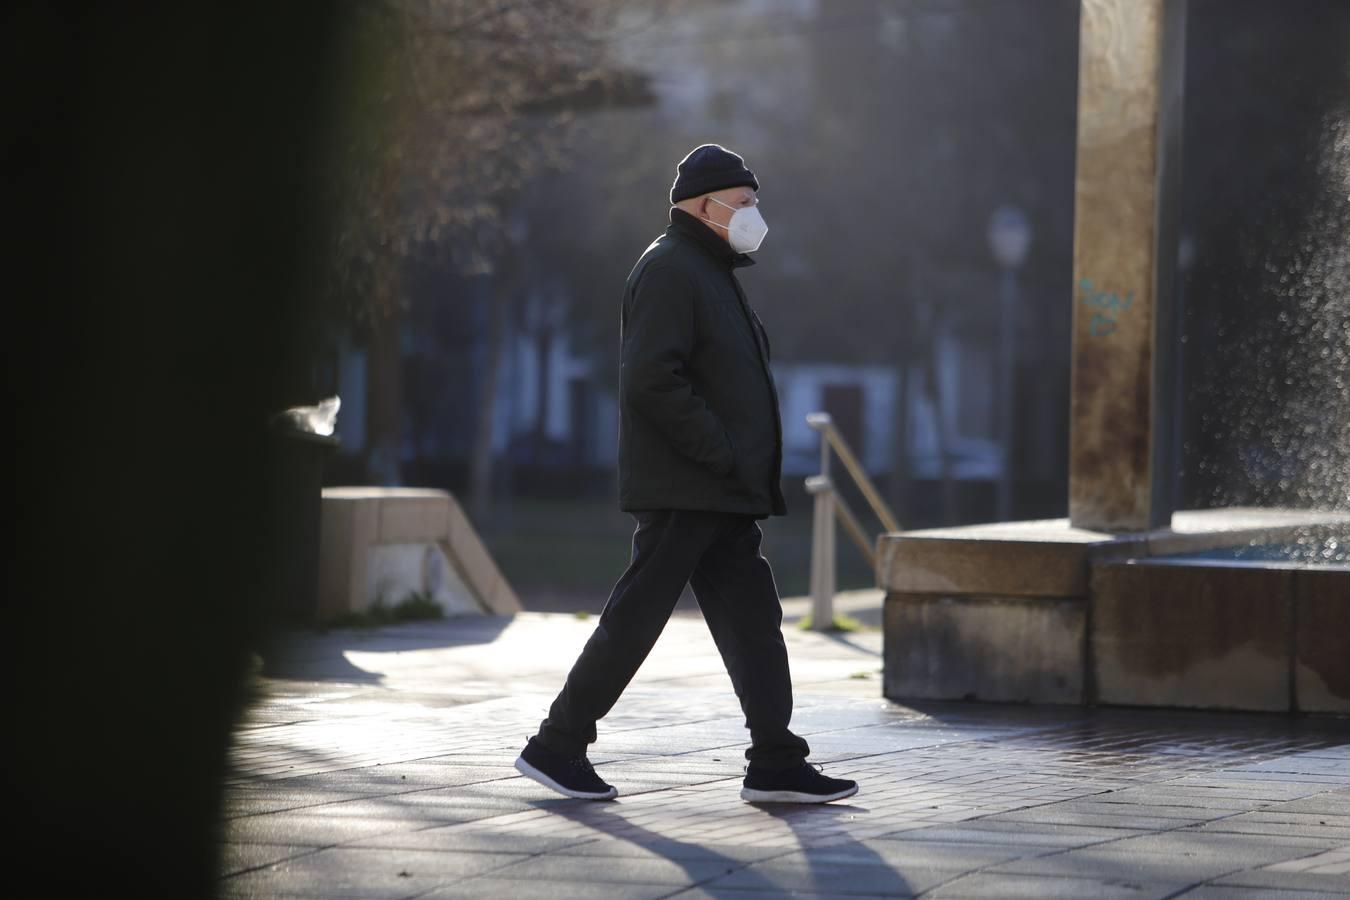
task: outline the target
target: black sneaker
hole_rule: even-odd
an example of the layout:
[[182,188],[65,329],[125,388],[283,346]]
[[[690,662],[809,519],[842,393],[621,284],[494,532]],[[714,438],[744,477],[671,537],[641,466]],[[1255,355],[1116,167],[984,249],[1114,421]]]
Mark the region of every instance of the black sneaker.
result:
[[825,777],[814,764],[804,762],[798,767],[782,770],[762,770],[752,766],[747,768],[741,793],[742,799],[750,802],[823,803],[850,797],[858,791],[858,785],[855,781]]
[[612,799],[617,796],[617,790],[599,777],[586,757],[569,758],[546,747],[535,738],[531,738],[515,762],[515,768],[526,776],[559,793],[572,798],[598,800]]

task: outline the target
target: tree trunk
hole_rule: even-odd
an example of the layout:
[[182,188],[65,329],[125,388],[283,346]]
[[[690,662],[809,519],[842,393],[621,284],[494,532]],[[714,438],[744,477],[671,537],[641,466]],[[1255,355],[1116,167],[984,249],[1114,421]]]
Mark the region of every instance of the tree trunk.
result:
[[[914,373],[923,396],[933,410],[935,437],[941,486],[941,505],[940,522],[944,525],[953,524],[958,517],[957,484],[953,474],[950,449],[951,429],[943,402],[943,392],[940,379],[940,354],[942,350],[942,339],[946,332],[946,317],[930,303],[920,300],[911,309],[907,330],[909,337],[906,343],[919,358],[919,371]],[[911,289],[915,297],[922,297],[917,285],[911,275]],[[911,256],[911,273],[918,270]]]
[[394,263],[388,262],[376,280],[376,289],[379,293],[371,315],[368,352],[367,408],[367,445],[365,467],[368,479],[376,485],[393,486],[401,484],[400,461],[402,445],[402,387],[401,328],[403,317],[397,292],[398,282]]
[[943,330],[936,328],[927,349],[925,361],[925,388],[935,413],[939,464],[942,489],[942,525],[954,525],[958,516],[956,489],[956,481],[953,475],[950,451],[950,431],[947,414],[944,407],[939,368],[940,338]]
[[545,451],[548,437],[547,432],[549,408],[552,401],[551,390],[552,383],[551,368],[554,340],[554,331],[550,324],[544,324],[538,336],[538,401],[533,439],[533,458],[536,465],[544,464],[545,460]]
[[494,463],[493,436],[499,395],[505,345],[506,322],[509,310],[506,296],[499,283],[490,301],[487,355],[478,407],[470,469],[470,507],[473,517],[480,522],[486,518],[491,506]]

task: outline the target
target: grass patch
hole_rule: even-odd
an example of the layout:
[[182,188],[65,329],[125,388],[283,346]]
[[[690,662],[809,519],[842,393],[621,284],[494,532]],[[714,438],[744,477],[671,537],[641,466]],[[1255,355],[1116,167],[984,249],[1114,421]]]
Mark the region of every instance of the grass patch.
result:
[[494,558],[509,581],[518,588],[544,588],[577,591],[607,591],[630,562],[630,542],[627,535],[610,535],[568,531],[568,518],[560,515],[554,523],[554,531],[543,533],[520,532],[494,535],[487,539]]
[[[854,632],[863,630],[863,624],[856,619],[845,614],[836,613],[829,627],[824,630],[832,632]],[[812,617],[809,613],[798,622],[798,628],[802,630],[812,630]]]
[[365,611],[347,614],[324,624],[328,628],[348,628],[369,629],[406,622],[439,619],[444,617],[444,612],[436,601],[427,593],[411,592],[399,603],[389,607],[381,598]]

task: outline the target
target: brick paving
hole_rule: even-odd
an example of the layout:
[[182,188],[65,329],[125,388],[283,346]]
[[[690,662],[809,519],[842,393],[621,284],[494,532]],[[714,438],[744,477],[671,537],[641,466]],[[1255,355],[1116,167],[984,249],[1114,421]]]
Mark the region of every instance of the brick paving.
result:
[[602,725],[590,758],[621,794],[613,803],[562,799],[517,774],[512,765],[595,623],[565,614],[524,613],[511,619],[477,618],[300,637],[258,677],[259,699],[236,739],[227,791],[222,898],[714,898],[823,897],[1326,898],[1350,895],[1350,721],[1209,713],[889,702],[880,698],[880,633],[822,636],[787,628],[797,702],[793,724],[828,772],[858,779],[861,791],[844,803],[805,807],[744,804],[738,797],[746,736],[740,711],[711,640],[697,615],[677,615],[623,699]]

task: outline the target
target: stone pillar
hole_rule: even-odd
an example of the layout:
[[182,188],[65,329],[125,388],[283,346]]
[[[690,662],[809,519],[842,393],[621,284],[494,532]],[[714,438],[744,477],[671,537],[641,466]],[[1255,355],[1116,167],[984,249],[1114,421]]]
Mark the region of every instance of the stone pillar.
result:
[[1075,222],[1069,496],[1070,520],[1075,527],[1107,532],[1132,532],[1168,525],[1173,508],[1171,382],[1176,311],[1173,304],[1177,236],[1185,0],[1083,0],[1081,13]]

